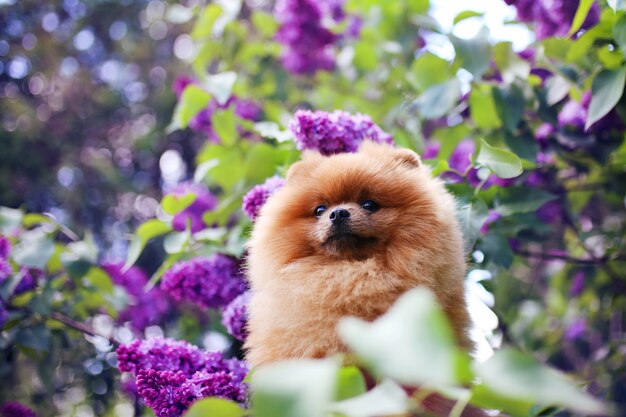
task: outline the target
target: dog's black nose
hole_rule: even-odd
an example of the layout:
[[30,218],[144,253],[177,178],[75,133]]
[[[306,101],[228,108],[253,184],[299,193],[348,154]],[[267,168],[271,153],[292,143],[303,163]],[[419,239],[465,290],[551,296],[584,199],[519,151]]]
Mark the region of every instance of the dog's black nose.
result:
[[339,224],[344,223],[350,216],[350,212],[347,210],[342,208],[339,208],[335,209],[331,212],[329,217],[331,221],[335,224]]

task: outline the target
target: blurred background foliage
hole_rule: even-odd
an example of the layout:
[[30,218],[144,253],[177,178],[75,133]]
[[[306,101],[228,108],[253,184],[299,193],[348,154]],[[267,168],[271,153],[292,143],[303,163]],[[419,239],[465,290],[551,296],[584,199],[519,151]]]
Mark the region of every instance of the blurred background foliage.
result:
[[[0,252],[2,312],[2,400],[20,399],[43,415],[149,415],[130,379],[120,379],[113,347],[137,338],[166,335],[241,358],[240,344],[220,322],[220,311],[175,298],[158,281],[177,262],[220,253],[240,258],[252,223],[241,210],[244,194],[273,175],[282,175],[303,148],[288,126],[297,108],[367,114],[402,146],[417,150],[458,199],[471,263],[467,283],[482,353],[488,358],[491,348],[508,344],[576,377],[593,396],[617,403],[623,413],[626,402],[625,284],[624,265],[626,170],[624,83],[625,76],[626,15],[621,2],[558,2],[494,1],[467,11],[436,1],[381,2],[376,0],[320,1],[220,1],[0,1],[0,206],[0,228],[12,247],[10,252]],[[551,402],[533,392],[526,394],[538,404],[534,409],[473,399],[479,405],[503,407],[513,415],[536,415],[544,410],[570,416],[568,411],[545,409],[550,404],[588,411],[567,401]],[[330,363],[280,371],[310,375],[321,390],[338,365]],[[517,29],[508,39],[494,29],[491,9],[503,10],[498,24]],[[274,394],[264,392],[261,374],[258,404],[270,404]],[[504,364],[531,363],[503,350]],[[382,393],[397,393],[397,385],[379,384]],[[476,373],[489,381],[487,369]],[[24,281],[35,283],[17,291]]]

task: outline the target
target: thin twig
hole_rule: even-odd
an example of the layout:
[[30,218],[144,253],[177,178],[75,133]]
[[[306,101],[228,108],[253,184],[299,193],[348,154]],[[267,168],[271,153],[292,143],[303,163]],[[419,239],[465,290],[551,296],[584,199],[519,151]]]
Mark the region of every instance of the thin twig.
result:
[[604,257],[597,257],[592,259],[571,257],[573,256],[559,254],[542,252],[536,252],[518,249],[518,250],[513,251],[518,255],[526,257],[547,260],[562,260],[566,262],[581,265],[602,265],[612,261],[626,261],[626,258],[622,257],[616,257],[612,258]]
[[88,325],[84,323],[79,322],[61,313],[57,312],[52,312],[49,317],[50,318],[63,324],[69,327],[85,334],[92,337],[99,337],[103,338],[107,340],[113,345],[117,345],[119,343],[113,338],[104,336],[97,333],[93,328]]

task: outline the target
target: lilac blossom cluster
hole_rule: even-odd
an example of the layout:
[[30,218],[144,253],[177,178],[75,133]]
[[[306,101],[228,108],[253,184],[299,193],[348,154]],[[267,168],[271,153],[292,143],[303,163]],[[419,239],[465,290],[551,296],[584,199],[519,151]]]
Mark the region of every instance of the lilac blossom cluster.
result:
[[[193,130],[206,134],[208,138],[211,142],[218,143],[222,142],[220,138],[213,128],[212,119],[213,114],[219,110],[227,109],[234,106],[234,111],[235,115],[244,120],[256,121],[260,120],[261,114],[261,108],[255,102],[235,97],[231,97],[226,103],[220,104],[213,98],[207,106],[193,117],[188,126]],[[239,133],[245,136],[250,134],[238,126]]]
[[285,180],[278,176],[268,178],[263,184],[256,185],[245,194],[242,200],[242,208],[245,214],[253,221],[257,218],[260,213],[262,207],[271,195],[285,184]]
[[247,306],[250,299],[250,292],[245,292],[237,297],[222,310],[222,322],[229,334],[233,336],[236,339],[243,342],[247,336],[247,331],[246,327],[247,323]]
[[[563,37],[568,35],[572,23],[579,4],[579,0],[504,0],[508,4],[514,6],[517,10],[518,19],[523,22],[535,24],[535,32],[538,39],[542,39],[553,36]],[[586,29],[594,25],[599,21],[600,9],[596,1],[594,2],[581,28]]]
[[218,203],[217,198],[207,189],[203,186],[199,184],[189,182],[185,182],[174,187],[168,194],[179,198],[191,194],[195,194],[195,199],[190,205],[180,212],[175,215],[172,221],[172,226],[175,230],[184,231],[189,223],[191,232],[195,233],[207,227],[203,219],[203,214],[208,211],[214,210]]
[[239,263],[235,258],[221,254],[215,254],[209,258],[199,257],[189,260],[180,261],[174,264],[172,268],[165,272],[161,282],[161,289],[168,293],[177,301],[190,301],[203,308],[218,308],[226,305],[245,290],[246,286],[241,272]]
[[136,267],[132,267],[124,272],[122,263],[110,263],[102,266],[112,279],[113,283],[124,288],[129,295],[130,299],[130,305],[120,312],[118,316],[118,321],[122,323],[129,322],[132,329],[138,332],[142,332],[146,327],[160,323],[163,319],[171,310],[171,303],[167,294],[155,286],[146,292],[144,287],[148,282],[148,277],[142,270]]
[[[312,74],[319,70],[330,71],[335,69],[334,44],[338,37],[323,25],[324,14],[321,6],[325,3],[314,0],[280,0],[276,2],[275,13],[276,18],[280,25],[276,35],[276,40],[284,46],[281,56],[281,62],[284,68],[291,73],[298,75],[307,74]],[[333,13],[342,12],[342,7],[335,7]]]
[[247,398],[247,384],[243,382],[248,370],[244,362],[234,359],[225,359],[220,352],[207,352],[186,342],[161,337],[147,340],[137,340],[125,345],[119,346],[117,350],[118,366],[121,371],[134,373],[135,377],[137,393],[147,406],[152,407],[157,417],[177,417],[183,414],[195,400],[211,396],[229,399],[245,405]]
[[31,409],[27,406],[19,402],[15,401],[8,401],[3,403],[0,407],[0,417],[36,417],[36,413]]
[[323,154],[327,155],[344,152],[355,152],[363,141],[367,139],[379,143],[393,144],[392,136],[384,131],[372,121],[369,116],[357,113],[353,114],[338,110],[331,113],[320,111],[299,110],[295,114],[289,126],[295,138],[299,150],[309,149],[318,151]]

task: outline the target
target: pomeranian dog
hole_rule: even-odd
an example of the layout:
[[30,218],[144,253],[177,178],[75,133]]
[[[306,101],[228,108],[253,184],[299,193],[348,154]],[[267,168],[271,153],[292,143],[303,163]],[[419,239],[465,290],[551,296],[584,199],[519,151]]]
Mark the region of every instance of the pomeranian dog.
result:
[[413,151],[365,141],[357,152],[323,156],[314,152],[304,152],[302,159],[289,169],[285,185],[269,198],[256,221],[249,244],[248,275],[251,287],[246,358],[252,367],[288,358],[321,358],[346,350],[336,331],[337,322],[344,316],[354,316],[371,321],[385,313],[401,294],[417,286],[424,286],[433,291],[452,325],[459,344],[469,350],[472,346],[466,332],[470,323],[464,296],[465,263],[461,229],[455,215],[455,201],[441,181],[432,177],[431,172]]

